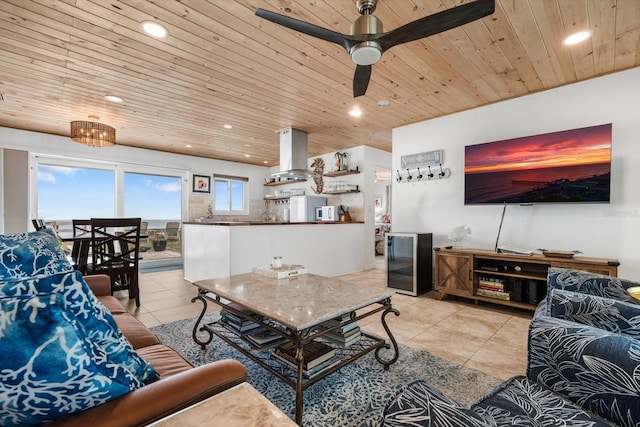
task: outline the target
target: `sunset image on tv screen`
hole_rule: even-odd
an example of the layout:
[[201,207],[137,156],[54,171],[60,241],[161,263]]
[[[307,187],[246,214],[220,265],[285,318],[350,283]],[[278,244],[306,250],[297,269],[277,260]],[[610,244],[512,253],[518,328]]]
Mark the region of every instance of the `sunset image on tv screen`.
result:
[[612,123],[595,126],[467,146],[465,148],[465,204],[510,203],[560,203],[564,202],[591,203],[609,202],[610,194],[610,175]]

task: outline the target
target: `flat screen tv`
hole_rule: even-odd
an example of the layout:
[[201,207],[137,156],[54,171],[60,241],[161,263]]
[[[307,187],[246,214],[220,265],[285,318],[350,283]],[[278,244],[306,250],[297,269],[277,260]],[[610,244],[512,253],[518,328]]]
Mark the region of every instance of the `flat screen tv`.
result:
[[465,147],[465,205],[488,204],[582,203],[610,203],[611,144],[612,134],[612,123],[601,125],[479,144]]

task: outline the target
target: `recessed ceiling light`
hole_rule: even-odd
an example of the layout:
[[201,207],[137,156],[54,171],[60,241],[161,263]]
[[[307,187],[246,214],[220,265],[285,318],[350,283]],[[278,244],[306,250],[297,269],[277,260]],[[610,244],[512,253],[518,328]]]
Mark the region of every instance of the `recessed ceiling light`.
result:
[[246,147],[249,148],[253,145],[247,143],[243,145]]
[[188,148],[192,148],[192,145],[188,144],[186,144],[185,147]]
[[562,43],[565,45],[573,45],[581,42],[586,40],[592,35],[592,31],[581,31],[570,35],[564,39]]
[[250,154],[246,154],[244,155],[246,158],[250,158],[252,156]]
[[268,164],[270,162],[268,160],[264,160],[263,162],[264,164]]
[[383,99],[384,100],[379,100],[378,103],[379,106],[388,106],[390,104],[389,100]]
[[165,38],[168,34],[168,30],[162,25],[152,21],[144,21],[142,24],[143,30],[148,34],[154,37],[159,38]]
[[109,95],[105,96],[105,99],[111,102],[120,103],[123,101],[121,98],[113,95]]
[[232,127],[232,125],[227,124],[226,123],[223,127],[227,129],[231,129]]
[[349,111],[349,115],[353,117],[359,117],[362,115],[362,111],[359,109],[355,107],[353,109]]

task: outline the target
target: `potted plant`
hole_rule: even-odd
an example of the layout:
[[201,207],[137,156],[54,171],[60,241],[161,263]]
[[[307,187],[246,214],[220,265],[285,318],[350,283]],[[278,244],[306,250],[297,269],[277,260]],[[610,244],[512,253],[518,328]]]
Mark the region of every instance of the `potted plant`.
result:
[[336,152],[335,155],[336,161],[335,165],[336,167],[336,171],[347,170],[348,170],[348,167],[346,159],[349,153],[345,152]]
[[159,232],[154,236],[152,240],[152,244],[154,251],[164,251],[166,248],[167,241],[166,236],[164,232]]

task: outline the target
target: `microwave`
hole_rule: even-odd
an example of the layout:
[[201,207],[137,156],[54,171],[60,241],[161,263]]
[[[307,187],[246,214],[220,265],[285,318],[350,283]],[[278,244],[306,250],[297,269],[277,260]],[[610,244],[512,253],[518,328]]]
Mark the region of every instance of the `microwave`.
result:
[[322,206],[316,208],[316,221],[338,221],[338,217],[337,206]]

